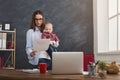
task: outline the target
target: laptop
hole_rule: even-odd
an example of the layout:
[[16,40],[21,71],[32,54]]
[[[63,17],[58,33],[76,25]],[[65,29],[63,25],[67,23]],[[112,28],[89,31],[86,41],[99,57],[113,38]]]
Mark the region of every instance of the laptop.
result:
[[35,39],[34,42],[34,49],[37,51],[46,51],[48,48],[50,43],[50,39]]
[[52,74],[82,74],[83,72],[83,52],[53,52],[52,57]]

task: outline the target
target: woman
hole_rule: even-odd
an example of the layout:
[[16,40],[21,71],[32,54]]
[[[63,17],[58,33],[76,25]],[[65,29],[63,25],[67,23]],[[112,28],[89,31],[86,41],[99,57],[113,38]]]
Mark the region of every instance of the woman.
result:
[[27,31],[26,40],[26,50],[28,57],[30,65],[31,64],[35,67],[33,68],[38,68],[38,64],[41,63],[47,63],[47,69],[50,70],[51,68],[51,60],[49,56],[46,52],[46,51],[41,52],[39,51],[35,51],[34,48],[34,39],[41,39],[41,35],[43,31],[45,22],[45,18],[43,14],[40,10],[38,10],[34,12],[32,18],[31,28]]

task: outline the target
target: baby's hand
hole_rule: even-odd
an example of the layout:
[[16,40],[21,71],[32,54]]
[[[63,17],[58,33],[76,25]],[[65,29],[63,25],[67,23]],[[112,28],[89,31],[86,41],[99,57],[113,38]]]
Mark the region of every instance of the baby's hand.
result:
[[52,41],[50,41],[51,46],[52,45]]
[[50,41],[50,44],[53,45],[54,45],[55,41]]

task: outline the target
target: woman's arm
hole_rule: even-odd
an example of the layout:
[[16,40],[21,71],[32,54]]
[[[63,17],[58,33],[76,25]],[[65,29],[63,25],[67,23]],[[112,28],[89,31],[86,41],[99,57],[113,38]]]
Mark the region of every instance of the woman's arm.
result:
[[33,30],[31,29],[27,31],[26,38],[26,52],[28,56],[29,59],[32,59],[33,57],[36,53],[37,52],[33,51],[33,45],[32,36]]

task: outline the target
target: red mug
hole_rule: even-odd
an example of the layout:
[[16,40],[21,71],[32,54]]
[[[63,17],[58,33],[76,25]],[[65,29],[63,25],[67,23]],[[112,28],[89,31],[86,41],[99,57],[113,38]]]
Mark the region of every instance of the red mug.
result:
[[38,64],[38,66],[40,73],[45,74],[47,70],[47,64],[45,63],[42,63]]

